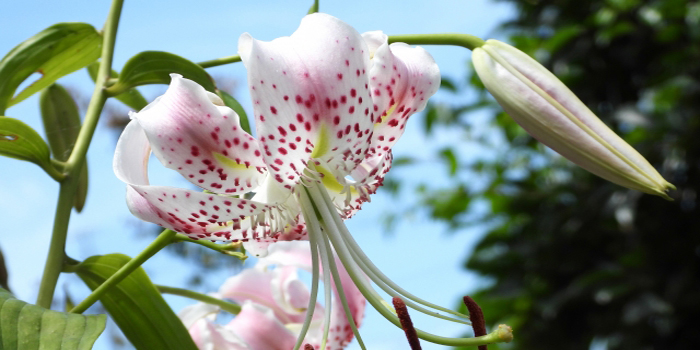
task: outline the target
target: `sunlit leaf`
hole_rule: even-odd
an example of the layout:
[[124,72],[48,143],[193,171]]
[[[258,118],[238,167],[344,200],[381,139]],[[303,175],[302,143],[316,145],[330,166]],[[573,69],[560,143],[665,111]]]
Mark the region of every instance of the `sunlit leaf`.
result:
[[[95,61],[100,55],[102,37],[91,25],[84,23],[58,23],[46,29],[15,47],[0,62],[0,114],[4,114],[6,108],[21,101],[44,88],[63,76],[79,69]],[[33,73],[41,73],[41,77],[13,98],[16,89]]]
[[[168,305],[142,268],[138,268],[121,282],[107,291],[100,300],[102,304],[133,346],[139,349],[197,349],[187,330],[180,320]],[[127,256],[122,254],[111,254],[100,256],[92,256],[81,263],[77,269],[77,273],[90,289],[95,289],[131,259]]]
[[10,117],[0,117],[0,155],[32,162],[46,169],[52,166],[50,162],[50,154],[48,146],[37,132],[21,121]]
[[106,326],[106,315],[86,315],[65,313],[46,309],[36,305],[29,304],[15,298],[6,290],[0,288],[0,348],[4,350],[89,350]]
[[238,101],[229,94],[222,90],[218,90],[217,92],[227,106],[232,109],[238,114],[240,118],[240,122],[242,129],[251,134],[251,129],[250,125],[249,120],[245,111]]
[[134,87],[149,84],[170,84],[170,73],[177,73],[188,79],[195,81],[209,91],[215,92],[216,88],[212,79],[206,71],[199,65],[186,59],[171,53],[155,51],[146,51],[138,54],[133,57],[127,62],[119,75],[118,82],[106,90],[112,94],[119,95]]

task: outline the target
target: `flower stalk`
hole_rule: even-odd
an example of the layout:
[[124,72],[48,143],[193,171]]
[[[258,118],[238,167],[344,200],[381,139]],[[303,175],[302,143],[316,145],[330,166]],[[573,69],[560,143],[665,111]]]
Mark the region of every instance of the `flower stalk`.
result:
[[111,73],[112,62],[117,30],[123,4],[123,0],[113,0],[105,25],[103,34],[104,40],[102,46],[101,65],[97,76],[95,88],[86,113],[84,122],[81,128],[70,156],[65,163],[64,171],[65,176],[60,183],[60,188],[51,241],[37,300],[37,305],[47,308],[51,306],[56,285],[64,264],[67,233],[72,207],[78,186],[80,169],[82,169],[90,143],[106,100],[107,96],[104,90],[105,84]]
[[176,295],[203,302],[209,304],[215,305],[219,307],[223,310],[235,315],[241,312],[241,306],[237,304],[229,302],[207,295],[199,293],[186,289],[179,288],[161,285],[156,285],[156,288],[163,294],[167,294]]
[[120,282],[154,255],[172,242],[173,238],[177,233],[171,230],[164,230],[149,246],[123,266],[106,280],[81,302],[69,311],[72,313],[82,313],[95,303],[107,290]]

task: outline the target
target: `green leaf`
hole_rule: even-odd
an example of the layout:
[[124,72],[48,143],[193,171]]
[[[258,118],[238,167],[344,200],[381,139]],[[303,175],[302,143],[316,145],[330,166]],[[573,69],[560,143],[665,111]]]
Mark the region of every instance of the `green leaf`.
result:
[[447,163],[449,175],[454,177],[457,173],[458,166],[458,162],[457,158],[455,154],[451,148],[446,148],[439,151],[439,156]]
[[207,90],[211,92],[215,92],[216,88],[212,79],[206,71],[199,65],[186,59],[171,53],[155,51],[146,51],[138,54],[131,58],[125,65],[116,84],[106,90],[112,95],[119,95],[134,87],[149,84],[170,84],[170,73],[177,73],[188,79],[195,81]]
[[236,99],[226,92],[221,90],[217,90],[218,95],[221,97],[225,104],[227,106],[235,111],[239,116],[240,122],[242,129],[251,134],[251,128],[248,117],[244,109]]
[[[137,111],[143,109],[148,103],[141,93],[136,89],[132,88],[114,97],[118,100]],[[97,80],[96,79],[100,64],[99,62],[95,62],[87,66],[88,72],[93,82]],[[118,72],[112,69],[111,76],[113,78],[118,78]]]
[[[142,268],[138,268],[121,282],[106,292],[101,299],[102,304],[132,344],[138,349],[197,349],[186,328],[168,305]],[[102,256],[92,256],[81,263],[77,268],[77,275],[93,290],[101,284],[131,259],[127,256],[122,254],[110,254]]]
[[12,350],[16,349],[29,350],[39,349],[44,350],[89,350],[106,326],[106,315],[89,315],[73,314],[45,309],[39,306],[26,303],[17,299],[4,289],[0,289],[0,349],[7,350]]
[[[90,25],[85,23],[60,23],[49,27],[36,35],[20,44],[8,53],[0,62],[0,114],[4,114],[5,110],[10,106],[18,103],[54,82],[61,77],[77,70],[96,60],[100,54],[102,39],[101,35]],[[35,72],[41,73],[42,77],[30,85],[13,98],[14,93],[21,83]]]
[[[81,127],[81,122],[77,105],[71,96],[65,88],[58,84],[52,84],[41,93],[40,100],[40,107],[45,131],[50,149],[55,159],[62,161],[66,161],[69,157],[76,141]],[[87,160],[80,172],[79,183],[75,199],[74,206],[79,213],[82,209],[87,195],[88,179]]]
[[458,92],[458,89],[456,85],[452,80],[448,78],[443,76],[441,79],[440,89],[444,89],[454,93]]
[[49,149],[47,145],[38,133],[30,127],[21,121],[13,118],[5,117],[0,117],[0,154],[9,157],[32,162],[40,166],[45,169],[49,169],[51,166]]

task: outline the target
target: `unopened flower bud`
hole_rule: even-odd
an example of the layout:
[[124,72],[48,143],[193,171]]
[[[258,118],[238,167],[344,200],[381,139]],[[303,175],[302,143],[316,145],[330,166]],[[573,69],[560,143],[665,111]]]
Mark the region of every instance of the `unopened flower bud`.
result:
[[474,50],[472,56],[476,71],[485,86],[509,115],[532,136],[568,159],[587,170],[605,179],[622,186],[671,199],[665,191],[676,188],[664,179],[648,161],[607,126],[556,77],[539,63],[523,52],[505,43],[495,40],[487,40],[484,45]]

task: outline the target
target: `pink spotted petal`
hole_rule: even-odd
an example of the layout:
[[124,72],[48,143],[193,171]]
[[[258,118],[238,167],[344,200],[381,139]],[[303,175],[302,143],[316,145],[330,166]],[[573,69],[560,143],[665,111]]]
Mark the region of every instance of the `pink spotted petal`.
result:
[[187,307],[178,313],[178,317],[180,318],[189,332],[193,340],[199,349],[216,349],[239,350],[249,349],[247,345],[235,334],[231,331],[214,322],[216,315],[220,309],[214,305],[203,303],[198,303]]
[[241,129],[238,115],[228,107],[216,105],[221,102],[212,94],[205,91],[200,85],[177,74],[172,74],[172,81],[166,93],[139,112],[131,115],[145,131],[155,154],[163,165],[179,172],[189,181],[198,186],[217,193],[235,194],[244,193],[256,187],[263,180],[266,169],[257,141],[250,135]]
[[386,173],[390,170],[393,156],[391,150],[384,153],[373,153],[366,158],[358,167],[353,170],[351,176],[354,181],[350,186],[343,188],[338,184],[330,187],[325,181],[327,191],[338,209],[340,214],[343,219],[347,219],[353,216],[356,212],[360,210],[363,203],[370,201],[370,198],[383,183]]
[[251,350],[288,350],[294,347],[296,340],[296,336],[284,326],[284,324],[278,320],[272,310],[261,305],[256,304],[250,301],[243,302],[242,311],[224,328],[229,329],[239,336],[249,345]]
[[437,65],[430,54],[421,47],[411,47],[403,43],[396,43],[389,45],[385,43],[377,49],[374,55],[370,75],[370,86],[375,110],[377,117],[372,141],[371,152],[378,153],[383,153],[389,150],[403,133],[404,128],[409,116],[424,109],[429,98],[438,90],[440,83],[440,73]]
[[248,78],[255,113],[257,133],[262,144],[265,161],[278,182],[290,187],[296,185],[308,161],[313,157],[330,164],[331,171],[349,173],[363,158],[372,129],[371,104],[367,78],[369,59],[367,48],[359,33],[343,22],[329,15],[317,13],[304,17],[300,26],[290,37],[279,38],[269,42],[259,41],[244,33],[239,40],[239,52],[248,72]]
[[370,55],[370,58],[373,58],[378,48],[382,46],[387,44],[388,40],[388,36],[381,31],[372,31],[368,32],[362,33],[363,40],[364,40],[368,47]]
[[305,312],[309,301],[310,293],[307,287],[299,278],[297,272],[297,268],[289,266],[281,266],[273,270],[273,278],[271,282],[273,296],[277,304],[289,314],[296,314],[300,315]]
[[250,200],[220,196],[179,188],[163,186],[151,186],[148,181],[147,170],[150,148],[146,134],[137,121],[131,121],[124,130],[117,144],[114,161],[114,169],[118,178],[128,184],[127,195],[127,204],[132,213],[139,218],[188,235],[196,239],[228,240],[244,238],[241,231],[235,229],[230,220],[241,220],[244,216],[255,215],[274,209],[270,205]]

